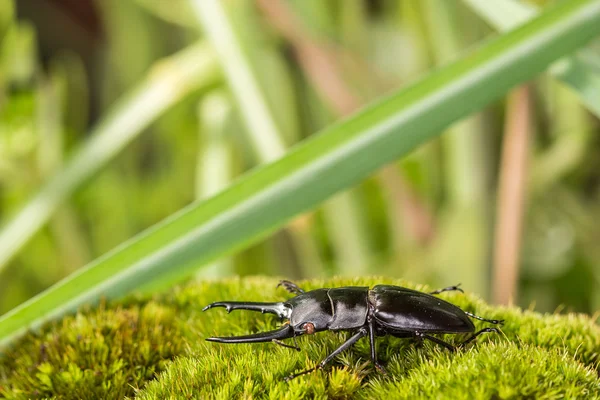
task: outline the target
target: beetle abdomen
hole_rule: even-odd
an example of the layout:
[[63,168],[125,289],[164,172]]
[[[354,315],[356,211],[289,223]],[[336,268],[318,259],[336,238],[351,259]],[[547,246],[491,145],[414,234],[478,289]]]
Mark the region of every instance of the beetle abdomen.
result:
[[367,317],[368,307],[368,300],[367,300],[369,289],[368,287],[344,287],[338,288],[330,289],[328,293],[333,309],[333,318],[329,325],[329,330],[344,330],[357,328],[365,325]]
[[401,331],[412,331],[446,333],[473,332],[474,326],[465,313],[459,308],[450,303],[428,294],[401,287],[388,285],[378,285],[368,292],[369,302],[374,309],[373,317],[381,324],[394,330]]

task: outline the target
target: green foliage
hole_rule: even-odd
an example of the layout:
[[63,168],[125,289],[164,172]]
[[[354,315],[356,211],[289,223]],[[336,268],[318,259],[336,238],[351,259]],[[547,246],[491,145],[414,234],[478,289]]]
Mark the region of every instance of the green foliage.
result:
[[504,343],[479,344],[477,350],[466,351],[456,355],[444,353],[434,358],[412,350],[401,356],[402,360],[404,374],[401,379],[376,381],[372,386],[372,391],[364,398],[414,398],[483,399],[498,398],[502,399],[517,398],[553,399],[574,398],[592,398],[600,396],[600,383],[596,371],[574,360],[568,350],[549,350],[523,343],[502,342]]
[[[489,318],[502,318],[506,320],[500,335],[490,334],[480,337],[476,344],[454,354],[428,341],[418,345],[410,340],[386,337],[378,338],[379,357],[386,366],[389,375],[381,375],[370,365],[368,341],[364,339],[335,359],[330,368],[285,383],[281,379],[293,372],[313,366],[338,346],[349,334],[326,332],[298,339],[299,352],[271,344],[227,345],[205,342],[203,338],[214,335],[227,336],[273,329],[281,323],[274,316],[238,311],[228,314],[221,309],[201,311],[206,304],[218,300],[280,301],[290,297],[286,290],[275,288],[277,280],[269,278],[246,278],[212,282],[190,283],[153,298],[136,297],[94,309],[83,309],[76,315],[45,326],[40,333],[28,335],[0,360],[0,395],[9,398],[38,397],[75,398],[121,398],[125,395],[143,399],[166,398],[351,398],[469,398],[600,398],[600,327],[591,319],[581,315],[545,315],[513,308],[493,308],[471,294],[443,293],[442,297],[467,310]],[[308,290],[326,286],[393,284],[424,290],[428,288],[397,280],[376,278],[338,279],[302,282],[301,286]],[[457,343],[463,337],[445,335],[444,340]]]
[[[73,37],[67,23],[50,18],[56,11],[29,22],[25,6],[15,15],[15,0],[0,3],[0,314],[22,305],[0,318],[0,396],[10,398],[241,397],[557,398],[598,397],[599,329],[594,321],[580,315],[542,315],[513,308],[492,308],[470,296],[443,294],[467,310],[507,319],[504,335],[487,335],[465,351],[453,355],[428,342],[417,348],[408,340],[381,337],[378,350],[391,375],[379,376],[369,363],[366,340],[336,359],[331,368],[284,385],[281,377],[315,364],[343,341],[347,334],[326,333],[300,339],[301,354],[273,345],[224,346],[204,342],[206,335],[232,335],[271,329],[280,324],[274,317],[246,313],[200,312],[202,306],[217,299],[274,300],[288,297],[272,280],[258,278],[188,285],[156,297],[138,297],[84,309],[60,322],[45,323],[105,297],[120,297],[148,283],[163,287],[263,237],[303,210],[317,213],[300,218],[254,249],[209,269],[217,276],[255,272],[309,277],[367,271],[426,280],[457,280],[486,296],[493,219],[494,189],[500,149],[501,114],[515,112],[501,104],[453,127],[441,142],[434,138],[453,120],[476,111],[517,84],[535,77],[550,60],[573,51],[599,31],[600,0],[565,0],[540,12],[541,17],[493,40],[464,58],[459,55],[490,32],[464,4],[489,3],[476,0],[442,0],[393,2],[306,0],[285,1],[300,22],[294,39],[287,36],[253,0],[236,0],[236,7],[226,10],[230,28],[208,15],[203,45],[191,0],[179,0],[166,8],[161,0],[97,2],[108,44],[100,57],[65,50],[60,38]],[[531,84],[537,92],[527,195],[530,205],[524,231],[518,303],[534,300],[540,309],[550,310],[562,302],[588,313],[600,307],[599,205],[597,125],[580,102],[598,113],[598,42],[549,70],[574,90],[572,94],[544,77]],[[456,58],[460,60],[309,139],[332,119],[332,101],[307,69],[305,45],[321,44],[342,84],[341,98],[360,93],[352,109],[404,84],[435,65]],[[213,49],[222,50],[222,34],[210,37],[210,26],[231,31],[249,62],[238,73],[255,75],[258,94],[235,86],[235,75],[220,69]],[[262,159],[249,148],[267,131],[239,117],[261,117],[251,110],[264,101],[276,129],[270,141],[291,144],[309,138],[274,162],[239,180],[238,174],[284,153],[283,148]],[[198,118],[197,110],[226,89],[227,117]],[[322,206],[323,198],[354,185],[351,201]],[[306,288],[344,284],[375,284],[375,278],[306,283]],[[207,197],[224,187],[225,193],[176,213],[196,196]],[[215,170],[231,172],[216,186],[195,177],[215,177]],[[515,12],[491,14],[513,27]],[[365,178],[389,160],[388,175]],[[217,131],[221,139],[211,157],[210,139]],[[23,302],[70,274],[43,295]],[[18,339],[26,328],[38,332]],[[241,67],[225,58],[219,64]],[[49,58],[43,68],[38,55]]]

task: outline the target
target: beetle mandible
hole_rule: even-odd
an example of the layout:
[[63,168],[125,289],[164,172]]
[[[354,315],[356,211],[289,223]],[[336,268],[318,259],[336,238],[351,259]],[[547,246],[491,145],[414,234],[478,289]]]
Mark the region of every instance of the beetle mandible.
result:
[[428,339],[454,352],[456,347],[430,334],[447,334],[474,333],[457,347],[461,347],[469,343],[482,333],[500,331],[496,328],[484,328],[476,332],[471,318],[495,324],[503,324],[503,320],[486,319],[465,311],[450,303],[433,295],[448,291],[464,291],[457,285],[426,293],[398,286],[386,285],[377,285],[372,288],[360,287],[322,288],[306,292],[293,283],[285,280],[278,284],[297,296],[283,302],[248,302],[226,301],[215,302],[206,306],[203,311],[216,307],[224,307],[229,312],[239,309],[271,313],[289,321],[277,330],[241,336],[227,337],[210,337],[205,340],[222,343],[244,343],[273,342],[299,351],[299,347],[286,344],[280,340],[328,330],[333,331],[351,331],[355,334],[313,368],[288,376],[286,381],[322,368],[343,351],[349,348],[364,336],[369,336],[371,361],[380,372],[385,373],[384,369],[377,360],[375,340],[377,336],[391,335],[396,337],[407,338]]

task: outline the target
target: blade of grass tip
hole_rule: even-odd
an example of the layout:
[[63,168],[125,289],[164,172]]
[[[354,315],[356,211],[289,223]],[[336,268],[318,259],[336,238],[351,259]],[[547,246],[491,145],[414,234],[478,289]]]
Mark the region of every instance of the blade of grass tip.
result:
[[[580,100],[596,117],[600,118],[600,56],[591,49],[580,49],[574,54],[557,61],[548,69],[549,73],[576,92]],[[491,26],[500,31],[507,31],[535,17],[539,11],[535,6],[520,1],[510,0],[496,0],[491,2],[487,0],[462,0],[476,12],[479,16],[487,21]]]
[[[249,59],[241,47],[241,41],[231,22],[224,6],[220,1],[208,0],[191,0],[191,4],[209,39],[213,44],[219,56],[224,71],[247,127],[249,137],[261,162],[268,162],[279,158],[286,152],[282,134],[279,130],[260,85],[254,73]],[[303,219],[299,219],[289,224],[290,234],[298,250],[298,255],[305,259],[301,262],[305,276],[318,276],[323,270],[322,263],[319,258],[315,258],[316,252],[304,252],[300,249],[317,248],[308,243],[310,239],[307,221]]]
[[164,288],[193,274],[198,267],[262,239],[296,215],[314,207],[330,196],[359,182],[381,166],[406,154],[438,134],[451,123],[483,107],[498,98],[515,85],[529,80],[558,58],[600,35],[600,0],[569,0],[556,5],[531,22],[482,46],[468,56],[423,78],[399,92],[372,105],[356,115],[323,131],[298,145],[284,157],[247,175],[218,195],[199,204],[193,204],[127,242],[0,318],[0,347],[8,344],[28,329],[35,329],[45,322],[73,311],[83,304],[95,303],[102,297],[110,299],[123,296],[134,291]]
[[[224,189],[233,177],[232,166],[233,162],[229,128],[231,127],[230,120],[233,113],[231,100],[223,90],[217,90],[205,96],[198,105],[198,118],[200,122],[198,162],[196,173],[196,199],[207,199]],[[224,258],[198,271],[197,277],[203,278],[212,277],[223,277],[233,274],[233,260],[229,258]]]
[[143,82],[114,105],[107,115],[90,134],[90,138],[84,144],[75,154],[38,192],[0,231],[0,272],[14,256],[49,219],[58,207],[78,187],[85,182],[137,136],[156,118],[190,92],[214,84],[219,76],[218,66],[211,50],[206,44],[196,44],[177,54],[157,63]]
[[516,298],[524,207],[527,184],[527,161],[529,149],[529,132],[532,126],[531,119],[530,88],[525,85],[511,92],[509,97],[501,159],[496,216],[493,275],[493,299],[495,303],[506,305]]

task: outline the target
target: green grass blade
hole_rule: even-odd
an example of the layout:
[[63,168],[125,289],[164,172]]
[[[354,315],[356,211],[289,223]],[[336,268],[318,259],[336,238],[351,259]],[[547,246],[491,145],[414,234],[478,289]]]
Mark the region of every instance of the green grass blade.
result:
[[61,282],[0,318],[0,343],[6,344],[20,332],[71,311],[81,304],[95,302],[102,296],[110,298],[121,296],[134,290],[163,287],[192,274],[197,267],[245,246],[269,234],[294,216],[314,207],[333,194],[358,182],[383,165],[406,154],[433,137],[450,124],[497,99],[513,87],[532,78],[546,68],[550,63],[581,46],[600,33],[600,0],[570,0],[561,3],[520,28],[502,36],[460,60],[440,70],[311,138],[293,149],[284,158],[247,174],[224,192],[201,203],[193,204],[122,245]]
[[[550,74],[574,90],[582,103],[593,113],[600,118],[600,55],[590,49],[581,49],[574,54],[558,61],[549,69]],[[478,14],[497,30],[507,31],[535,17],[538,12],[534,6],[513,0],[499,0],[491,2],[486,0],[463,0]]]
[[207,44],[197,44],[167,59],[160,61],[143,82],[130,93],[119,101],[91,133],[90,138],[66,165],[52,177],[12,220],[5,224],[0,232],[0,272],[8,262],[50,218],[61,203],[70,196],[73,191],[84,183],[105,165],[161,114],[192,91],[204,86],[215,84],[219,71],[216,59]]

